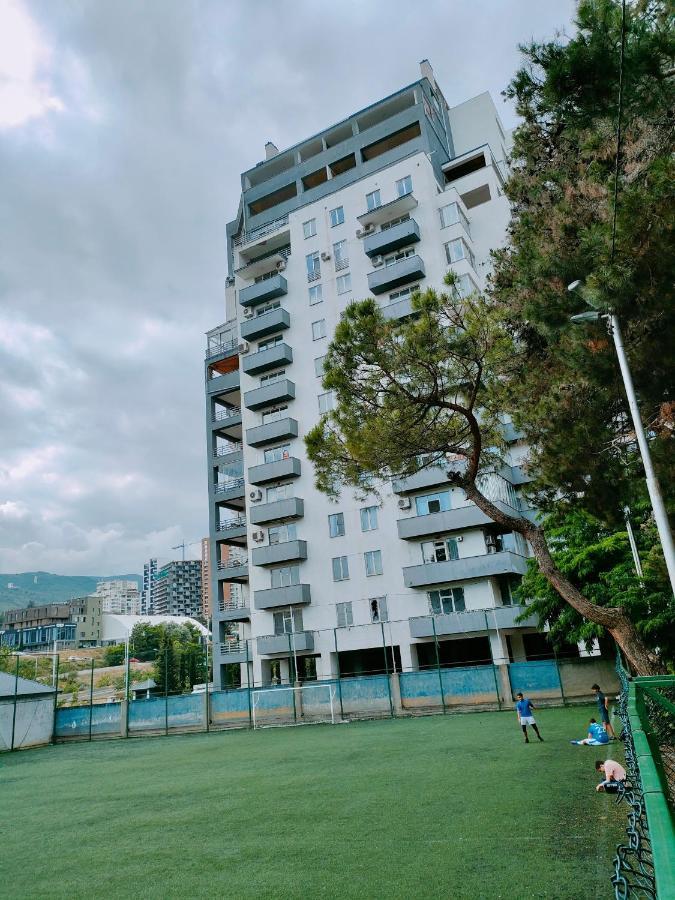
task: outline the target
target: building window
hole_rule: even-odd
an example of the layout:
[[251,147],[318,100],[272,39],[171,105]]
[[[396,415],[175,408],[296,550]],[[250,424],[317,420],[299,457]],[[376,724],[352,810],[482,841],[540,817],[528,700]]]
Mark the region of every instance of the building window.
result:
[[286,416],[288,410],[288,406],[282,406],[280,407],[275,407],[262,413],[262,424],[266,424],[278,421]]
[[276,335],[266,339],[258,343],[257,348],[258,352],[273,348],[283,342],[283,335]]
[[396,186],[397,196],[401,197],[406,195],[412,193],[413,187],[412,183],[412,179],[410,175],[408,175],[401,179],[396,181]]
[[335,227],[339,225],[344,223],[344,210],[342,206],[333,209],[329,211],[330,223],[331,227]]
[[310,281],[318,280],[320,276],[320,256],[319,251],[314,251],[313,253],[306,255],[306,263],[308,279]]
[[442,228],[457,224],[461,224],[470,237],[470,227],[468,219],[457,202],[454,202],[442,208],[439,211]]
[[454,588],[446,588],[439,590],[428,592],[429,607],[431,614],[437,615],[442,614],[448,614],[454,612],[461,612],[465,610],[465,606],[464,589],[460,587]]
[[351,291],[351,275],[352,274],[348,273],[344,275],[337,278],[337,294],[340,295]]
[[333,582],[337,582],[349,579],[349,575],[348,556],[340,556],[332,559]]
[[333,244],[333,252],[336,272],[348,267],[349,263],[346,238]]
[[452,287],[453,294],[460,298],[464,298],[479,290],[474,281],[468,273],[465,273],[458,277],[455,283]]
[[386,597],[376,597],[369,600],[369,606],[371,622],[376,623],[388,622],[388,615]]
[[318,395],[318,405],[320,414],[324,414],[330,411],[334,408],[334,393],[331,391]]
[[378,529],[377,506],[368,506],[360,509],[361,528],[362,532],[365,532]]
[[329,536],[332,538],[345,535],[344,513],[340,512],[328,516],[329,532]]
[[292,523],[275,526],[268,528],[268,539],[269,545],[273,545],[286,542],[297,539],[297,525]]
[[314,363],[315,375],[318,377],[322,377],[324,373],[324,361],[326,357],[325,355],[314,359]]
[[323,285],[320,284],[309,287],[309,305],[315,305],[323,301],[322,292],[322,286]]
[[266,449],[264,452],[264,463],[275,463],[289,458],[290,454],[290,445],[289,443]]
[[281,300],[275,300],[267,303],[263,304],[256,308],[255,313],[256,317],[262,316],[277,309],[281,306]]
[[271,588],[285,587],[300,584],[299,565],[292,565],[271,569]]
[[391,303],[395,302],[404,298],[410,296],[415,292],[419,291],[419,284],[417,284],[412,286],[400,289],[388,295],[388,302]]
[[375,190],[366,194],[366,198],[367,210],[370,211],[377,208],[381,205],[380,189]]
[[324,319],[312,322],[312,337],[315,341],[322,338],[326,338],[326,320]]
[[315,236],[317,233],[316,224],[316,220],[317,219],[313,218],[303,223],[303,234],[305,239]]
[[273,502],[293,497],[293,483],[289,482],[281,485],[275,485],[266,489],[266,502]]
[[452,264],[464,259],[468,261],[475,270],[475,257],[473,253],[466,243],[463,238],[458,238],[445,244],[446,257],[449,264]]
[[289,608],[274,613],[274,634],[279,635],[295,633],[303,631],[303,627],[302,610]]
[[391,266],[404,259],[415,255],[415,248],[409,247],[398,251],[385,257],[384,260],[385,266]]
[[277,371],[260,376],[259,381],[259,385],[269,384],[273,383],[285,378],[286,372],[285,370],[277,370]]
[[352,603],[348,602],[336,603],[337,627],[347,627],[353,625],[353,618]]
[[373,551],[366,551],[364,554],[364,559],[366,576],[382,575],[383,571],[382,566],[381,550],[375,550]]
[[421,516],[449,510],[451,507],[451,496],[449,491],[443,491],[415,497],[416,515]]
[[427,563],[434,562],[441,562],[459,559],[457,541],[454,537],[430,541],[421,543],[423,562]]
[[406,213],[401,216],[390,220],[386,222],[381,224],[380,229],[381,231],[385,231],[398,225],[410,219],[410,215]]

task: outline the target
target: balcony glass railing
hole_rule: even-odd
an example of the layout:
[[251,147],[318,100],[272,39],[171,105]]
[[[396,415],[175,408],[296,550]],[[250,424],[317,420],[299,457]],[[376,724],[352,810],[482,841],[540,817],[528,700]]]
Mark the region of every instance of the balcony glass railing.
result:
[[241,407],[231,407],[226,409],[217,411],[213,417],[213,421],[217,422],[225,420],[229,418],[238,417],[241,415]]
[[234,238],[232,242],[234,247],[240,247],[252,242],[260,239],[282,227],[288,223],[289,219],[288,215],[284,215],[270,222],[248,231],[244,231],[241,235]]
[[217,524],[217,531],[222,532],[239,529],[246,526],[247,521],[245,516],[238,516]]

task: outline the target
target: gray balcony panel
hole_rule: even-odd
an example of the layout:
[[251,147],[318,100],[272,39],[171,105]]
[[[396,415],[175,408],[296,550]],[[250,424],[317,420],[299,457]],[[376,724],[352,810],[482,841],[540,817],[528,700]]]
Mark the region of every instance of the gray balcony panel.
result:
[[287,519],[303,517],[304,513],[304,504],[302,499],[294,497],[258,505],[251,504],[249,508],[249,519],[252,524],[260,524]]
[[252,549],[251,560],[254,565],[262,566],[307,559],[307,542],[303,540],[292,540],[262,547],[256,547]]
[[217,541],[228,544],[242,545],[246,543],[247,533],[247,524],[244,516],[240,516],[216,525],[211,537]]
[[287,379],[282,379],[244,393],[244,406],[249,409],[257,409],[283,401],[290,400],[295,398],[295,383]]
[[413,308],[410,296],[407,296],[382,307],[382,315],[387,320],[401,320],[417,314]]
[[291,418],[285,418],[277,421],[268,423],[250,428],[246,430],[246,441],[249,446],[257,447],[269,443],[285,438],[298,437],[298,424],[296,420]]
[[426,638],[434,636],[434,624],[436,635],[454,635],[479,632],[485,632],[487,623],[487,630],[536,626],[536,617],[530,616],[524,623],[515,623],[516,617],[523,611],[524,607],[520,606],[498,607],[481,610],[468,610],[464,612],[430,616],[416,617],[409,620],[410,633],[412,638]]
[[257,638],[257,649],[259,654],[266,654],[289,653],[307,651],[312,651],[314,648],[313,632],[297,632],[292,634],[287,634],[263,636]]
[[243,319],[241,323],[241,336],[243,339],[250,340],[254,338],[259,338],[278,331],[286,329],[290,326],[290,315],[287,309],[278,308],[251,319]]
[[215,413],[212,419],[211,424],[212,431],[223,436],[239,440],[241,437],[241,425],[242,423],[241,412],[238,408],[234,414],[225,416],[221,413]]
[[289,457],[282,460],[250,467],[248,471],[248,480],[250,484],[258,485],[293,477],[298,477],[301,473],[301,464],[299,459],[294,457]]
[[220,375],[207,381],[207,391],[209,395],[222,395],[239,391],[240,387],[240,373],[238,368],[234,371]]
[[403,568],[404,582],[407,587],[419,587],[493,576],[501,574],[524,574],[527,567],[527,559],[511,551],[498,552],[442,562],[429,563]]
[[244,642],[232,642],[227,644],[222,643],[214,645],[215,652],[219,659],[219,662],[223,664],[236,664],[245,663],[250,658],[251,652],[249,647],[248,654]]
[[416,280],[425,277],[425,268],[422,259],[417,255],[402,259],[389,266],[383,266],[368,274],[368,282],[370,291],[377,295],[392,290]]
[[398,494],[403,494],[439,485],[448,486],[448,480],[446,472],[447,466],[428,466],[413,475],[406,478],[392,480],[393,491]]
[[248,562],[246,561],[239,564],[231,564],[218,568],[217,575],[218,579],[227,582],[232,582],[243,583],[248,581]]
[[251,353],[242,357],[242,370],[247,374],[254,375],[279,366],[292,363],[293,359],[293,352],[290,346],[283,342],[273,347],[263,350]]
[[287,294],[287,282],[283,275],[277,274],[272,277],[253,284],[243,289],[239,293],[239,301],[242,306],[253,306],[276,298],[283,295]]
[[420,233],[418,223],[413,219],[409,219],[394,226],[366,237],[364,241],[364,252],[371,258],[378,255],[383,255],[420,240]]
[[[474,527],[479,527],[490,523],[493,521],[475,505],[468,505],[442,512],[421,516],[413,516],[406,518],[402,518],[397,521],[398,534],[401,539],[413,539],[428,535],[443,534],[451,531]],[[517,516],[517,511],[498,501],[494,501],[496,505],[505,512]]]
[[254,591],[254,608],[259,610],[268,609],[285,606],[308,604],[311,602],[311,589],[309,584],[299,584],[290,586]]
[[245,486],[244,479],[242,478],[230,483],[216,484],[213,488],[213,498],[216,503],[226,504],[233,503],[238,508],[243,507],[243,502],[245,494]]
[[223,606],[214,617],[220,621],[245,621],[250,619],[250,609],[248,605],[243,606],[241,605],[233,604],[230,606]]

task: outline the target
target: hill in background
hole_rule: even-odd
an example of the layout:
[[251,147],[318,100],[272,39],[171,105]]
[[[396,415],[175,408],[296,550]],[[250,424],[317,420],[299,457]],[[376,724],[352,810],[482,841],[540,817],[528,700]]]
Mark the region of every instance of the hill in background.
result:
[[123,580],[135,581],[140,589],[142,585],[142,577],[134,574],[124,574],[108,576],[77,576],[57,575],[46,572],[27,572],[25,573],[0,574],[0,613],[9,609],[25,607],[31,602],[36,606],[58,602],[63,602],[75,597],[84,596],[95,592],[98,581]]

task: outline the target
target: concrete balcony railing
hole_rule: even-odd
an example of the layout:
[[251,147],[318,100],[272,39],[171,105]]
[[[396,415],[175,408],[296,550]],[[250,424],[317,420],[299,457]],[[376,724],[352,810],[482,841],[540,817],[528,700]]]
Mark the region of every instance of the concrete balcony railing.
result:
[[288,417],[276,421],[253,427],[246,430],[246,443],[250,446],[257,447],[282,439],[296,437],[298,436],[298,424],[295,419]]
[[368,274],[368,283],[370,291],[376,295],[383,293],[425,277],[425,269],[423,261],[417,254],[402,259],[390,265],[380,267]]
[[285,309],[280,307],[250,319],[243,319],[241,323],[241,337],[247,340],[256,339],[278,331],[284,330],[290,327],[290,313]]
[[258,485],[289,478],[299,477],[301,473],[301,463],[299,459],[290,456],[285,459],[250,467],[248,471],[248,480],[250,484]]
[[511,551],[504,551],[496,553],[485,554],[440,562],[431,562],[403,568],[404,584],[408,587],[420,587],[494,576],[504,574],[525,574],[527,567],[527,558]]
[[241,559],[231,558],[223,562],[218,565],[217,576],[219,580],[230,582],[244,583],[248,581],[248,574],[249,570],[248,563],[248,559],[245,557]]
[[401,320],[416,314],[412,304],[411,296],[407,296],[381,307],[382,316],[388,320]]
[[372,257],[389,253],[416,242],[420,242],[420,230],[417,222],[412,218],[398,224],[367,236],[364,241],[364,251],[368,257]]
[[303,540],[292,540],[261,547],[256,547],[252,549],[251,558],[252,563],[259,566],[274,565],[286,562],[298,561],[307,559],[307,542]]
[[238,368],[234,371],[219,375],[214,378],[209,379],[206,384],[208,394],[214,396],[227,394],[236,392],[240,390],[240,373]]
[[244,393],[244,406],[248,409],[254,410],[296,398],[295,397],[295,383],[287,379],[280,379],[273,382]]
[[299,584],[287,586],[254,591],[254,608],[260,610],[291,606],[306,605],[311,602],[311,588],[309,584]]
[[222,621],[245,621],[250,619],[250,608],[248,604],[242,601],[222,601],[219,605],[219,619]]
[[304,515],[304,503],[301,498],[292,497],[258,505],[251,504],[249,508],[249,519],[252,524],[258,525],[276,521],[300,518]]
[[214,645],[223,664],[245,663],[250,657],[250,651],[245,640],[232,640],[234,641],[223,642]]
[[[471,504],[453,509],[421,516],[413,516],[397,520],[397,526],[399,537],[405,540],[415,539],[423,536],[441,534],[457,530],[475,527],[481,527],[493,521],[475,505]],[[499,501],[492,501],[502,510],[512,515],[520,515],[517,511]]]
[[257,650],[259,654],[267,654],[290,653],[308,651],[314,650],[314,637],[312,632],[307,632],[303,631],[286,634],[263,636],[257,638]]
[[288,290],[287,282],[283,275],[278,273],[273,276],[252,284],[247,287],[242,289],[239,293],[239,301],[241,306],[254,306],[277,298],[286,294]]
[[249,375],[255,375],[279,366],[292,364],[293,358],[293,352],[290,346],[283,342],[269,348],[251,353],[242,357],[242,370]]
[[513,606],[497,607],[478,610],[466,610],[461,612],[415,617],[409,620],[410,633],[412,638],[426,638],[444,635],[453,635],[471,633],[484,633],[490,630],[537,627],[537,617],[532,615],[522,622],[516,622],[517,617],[526,609],[522,606]]

